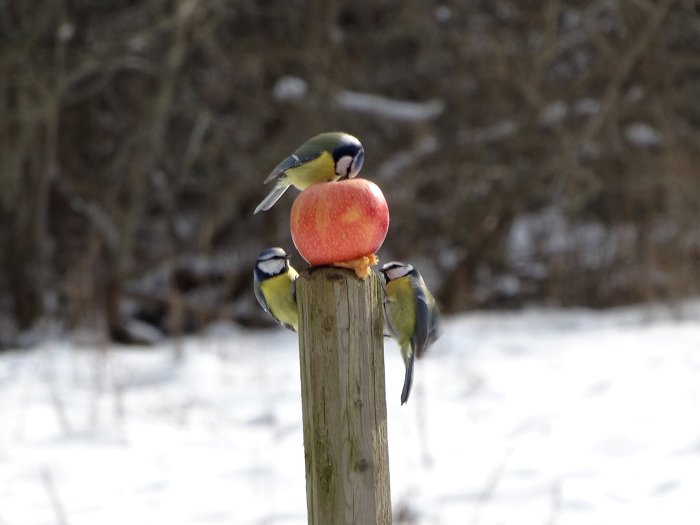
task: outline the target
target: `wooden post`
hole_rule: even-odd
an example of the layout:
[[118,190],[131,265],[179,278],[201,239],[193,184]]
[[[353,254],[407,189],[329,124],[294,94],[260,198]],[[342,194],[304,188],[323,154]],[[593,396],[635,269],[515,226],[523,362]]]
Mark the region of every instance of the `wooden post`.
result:
[[299,338],[308,520],[309,525],[390,525],[391,514],[383,344],[383,325],[380,281],[375,273],[363,281],[350,270],[329,267],[307,270],[301,273],[297,281],[297,297],[299,312]]

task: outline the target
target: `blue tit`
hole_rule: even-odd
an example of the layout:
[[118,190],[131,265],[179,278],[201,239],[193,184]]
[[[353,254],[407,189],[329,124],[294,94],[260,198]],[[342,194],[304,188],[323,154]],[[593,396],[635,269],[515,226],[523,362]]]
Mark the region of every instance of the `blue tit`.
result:
[[262,308],[278,322],[287,328],[297,332],[298,326],[298,316],[296,300],[296,281],[298,274],[289,263],[290,256],[281,248],[274,247],[262,251],[257,258],[254,273],[254,290],[256,297]]
[[254,214],[270,209],[288,188],[292,186],[302,190],[314,184],[355,177],[361,169],[364,159],[364,148],[358,139],[344,132],[329,132],[320,134],[312,138],[298,148],[295,152],[278,164],[266,178],[265,184],[275,181],[275,186],[267,196],[256,208]]
[[410,264],[395,261],[384,264],[381,270],[385,278],[384,297],[383,303],[385,323],[390,333],[397,341],[400,347],[406,370],[401,397],[401,404],[406,403],[410,394],[413,378],[414,359],[422,357],[428,347],[438,336],[439,312],[435,301],[418,271]]

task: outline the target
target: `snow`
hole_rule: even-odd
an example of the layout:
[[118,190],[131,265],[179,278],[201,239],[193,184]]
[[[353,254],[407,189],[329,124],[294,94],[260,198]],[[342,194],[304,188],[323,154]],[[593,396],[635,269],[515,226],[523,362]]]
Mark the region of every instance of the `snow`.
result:
[[642,147],[651,147],[660,145],[663,141],[663,138],[660,132],[646,123],[642,122],[634,122],[624,127],[623,133],[625,137],[631,144]]
[[446,5],[442,4],[435,7],[434,13],[435,19],[439,22],[444,23],[448,21],[452,18],[452,9]]
[[297,101],[303,99],[306,95],[308,90],[308,86],[305,80],[301,78],[293,76],[283,76],[277,80],[273,88],[273,96],[275,100],[283,102],[292,101]]
[[[397,346],[389,340],[385,348],[392,502],[396,511],[420,524],[556,523],[561,524],[694,524],[700,521],[700,380],[700,323],[696,322],[700,304],[675,309],[643,307],[606,312],[529,310],[510,313],[476,313],[445,320],[443,336],[417,366],[413,395],[405,407],[398,404],[403,372]],[[0,354],[0,522],[4,525],[93,524],[260,524],[293,525],[306,523],[304,469],[296,337],[288,331],[250,332],[222,323],[200,337],[171,341],[155,348],[138,349],[52,341],[34,350]]]
[[599,221],[585,221],[571,222],[560,208],[548,207],[538,211],[522,214],[515,219],[506,240],[508,259],[511,267],[522,270],[529,275],[536,276],[543,274],[544,270],[541,261],[546,260],[558,255],[572,255],[586,268],[597,269],[610,264],[620,251],[624,251],[635,239],[636,233],[634,226],[630,224],[609,228]]
[[57,32],[57,36],[60,42],[64,43],[72,40],[76,30],[75,25],[69,22],[63,22],[59,27]]
[[408,122],[422,122],[431,120],[441,115],[445,108],[445,102],[439,99],[434,99],[423,102],[417,102],[392,99],[376,94],[351,91],[342,91],[337,94],[335,100],[338,106],[344,109],[360,113],[366,113],[392,120]]
[[577,101],[574,107],[576,114],[584,116],[590,116],[599,113],[601,105],[600,101],[596,99],[589,97],[584,97]]
[[560,125],[566,118],[569,112],[569,106],[562,100],[554,100],[545,106],[541,112],[540,111],[539,120],[540,124],[546,127],[552,127]]
[[401,175],[415,164],[421,159],[438,151],[438,141],[435,136],[429,135],[418,141],[416,145],[412,149],[402,150],[391,156],[380,165],[377,171],[378,177],[387,180],[395,178]]

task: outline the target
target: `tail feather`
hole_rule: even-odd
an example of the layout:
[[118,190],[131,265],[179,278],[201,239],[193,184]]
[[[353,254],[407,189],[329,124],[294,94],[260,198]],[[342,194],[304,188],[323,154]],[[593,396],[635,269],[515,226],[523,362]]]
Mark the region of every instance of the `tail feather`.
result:
[[254,214],[264,211],[269,210],[277,201],[283,194],[289,186],[279,186],[274,188],[256,208]]
[[413,378],[414,361],[415,355],[412,351],[408,356],[406,363],[406,367],[405,376],[403,387],[401,395],[401,403],[402,405],[406,403],[409,397],[412,386]]

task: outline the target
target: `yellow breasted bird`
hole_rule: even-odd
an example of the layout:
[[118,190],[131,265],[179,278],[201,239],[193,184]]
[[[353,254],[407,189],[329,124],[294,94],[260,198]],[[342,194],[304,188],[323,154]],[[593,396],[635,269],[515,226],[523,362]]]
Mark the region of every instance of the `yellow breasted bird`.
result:
[[310,139],[275,167],[265,180],[265,184],[275,181],[275,186],[267,196],[256,208],[254,214],[270,209],[290,185],[302,190],[316,183],[329,182],[345,178],[354,178],[361,169],[364,159],[364,150],[359,140],[353,136],[343,132],[326,132],[318,135]]
[[263,251],[258,255],[254,271],[254,289],[256,297],[263,309],[267,312],[278,322],[284,326],[296,332],[298,328],[298,317],[296,299],[296,281],[298,274],[289,263],[290,256],[281,248],[273,247]]
[[435,301],[418,271],[410,264],[393,261],[384,265],[381,270],[385,277],[384,298],[384,310],[385,322],[391,334],[399,344],[406,369],[401,398],[402,405],[407,401],[410,393],[413,379],[414,360],[423,356],[427,348],[438,336],[439,312]]

